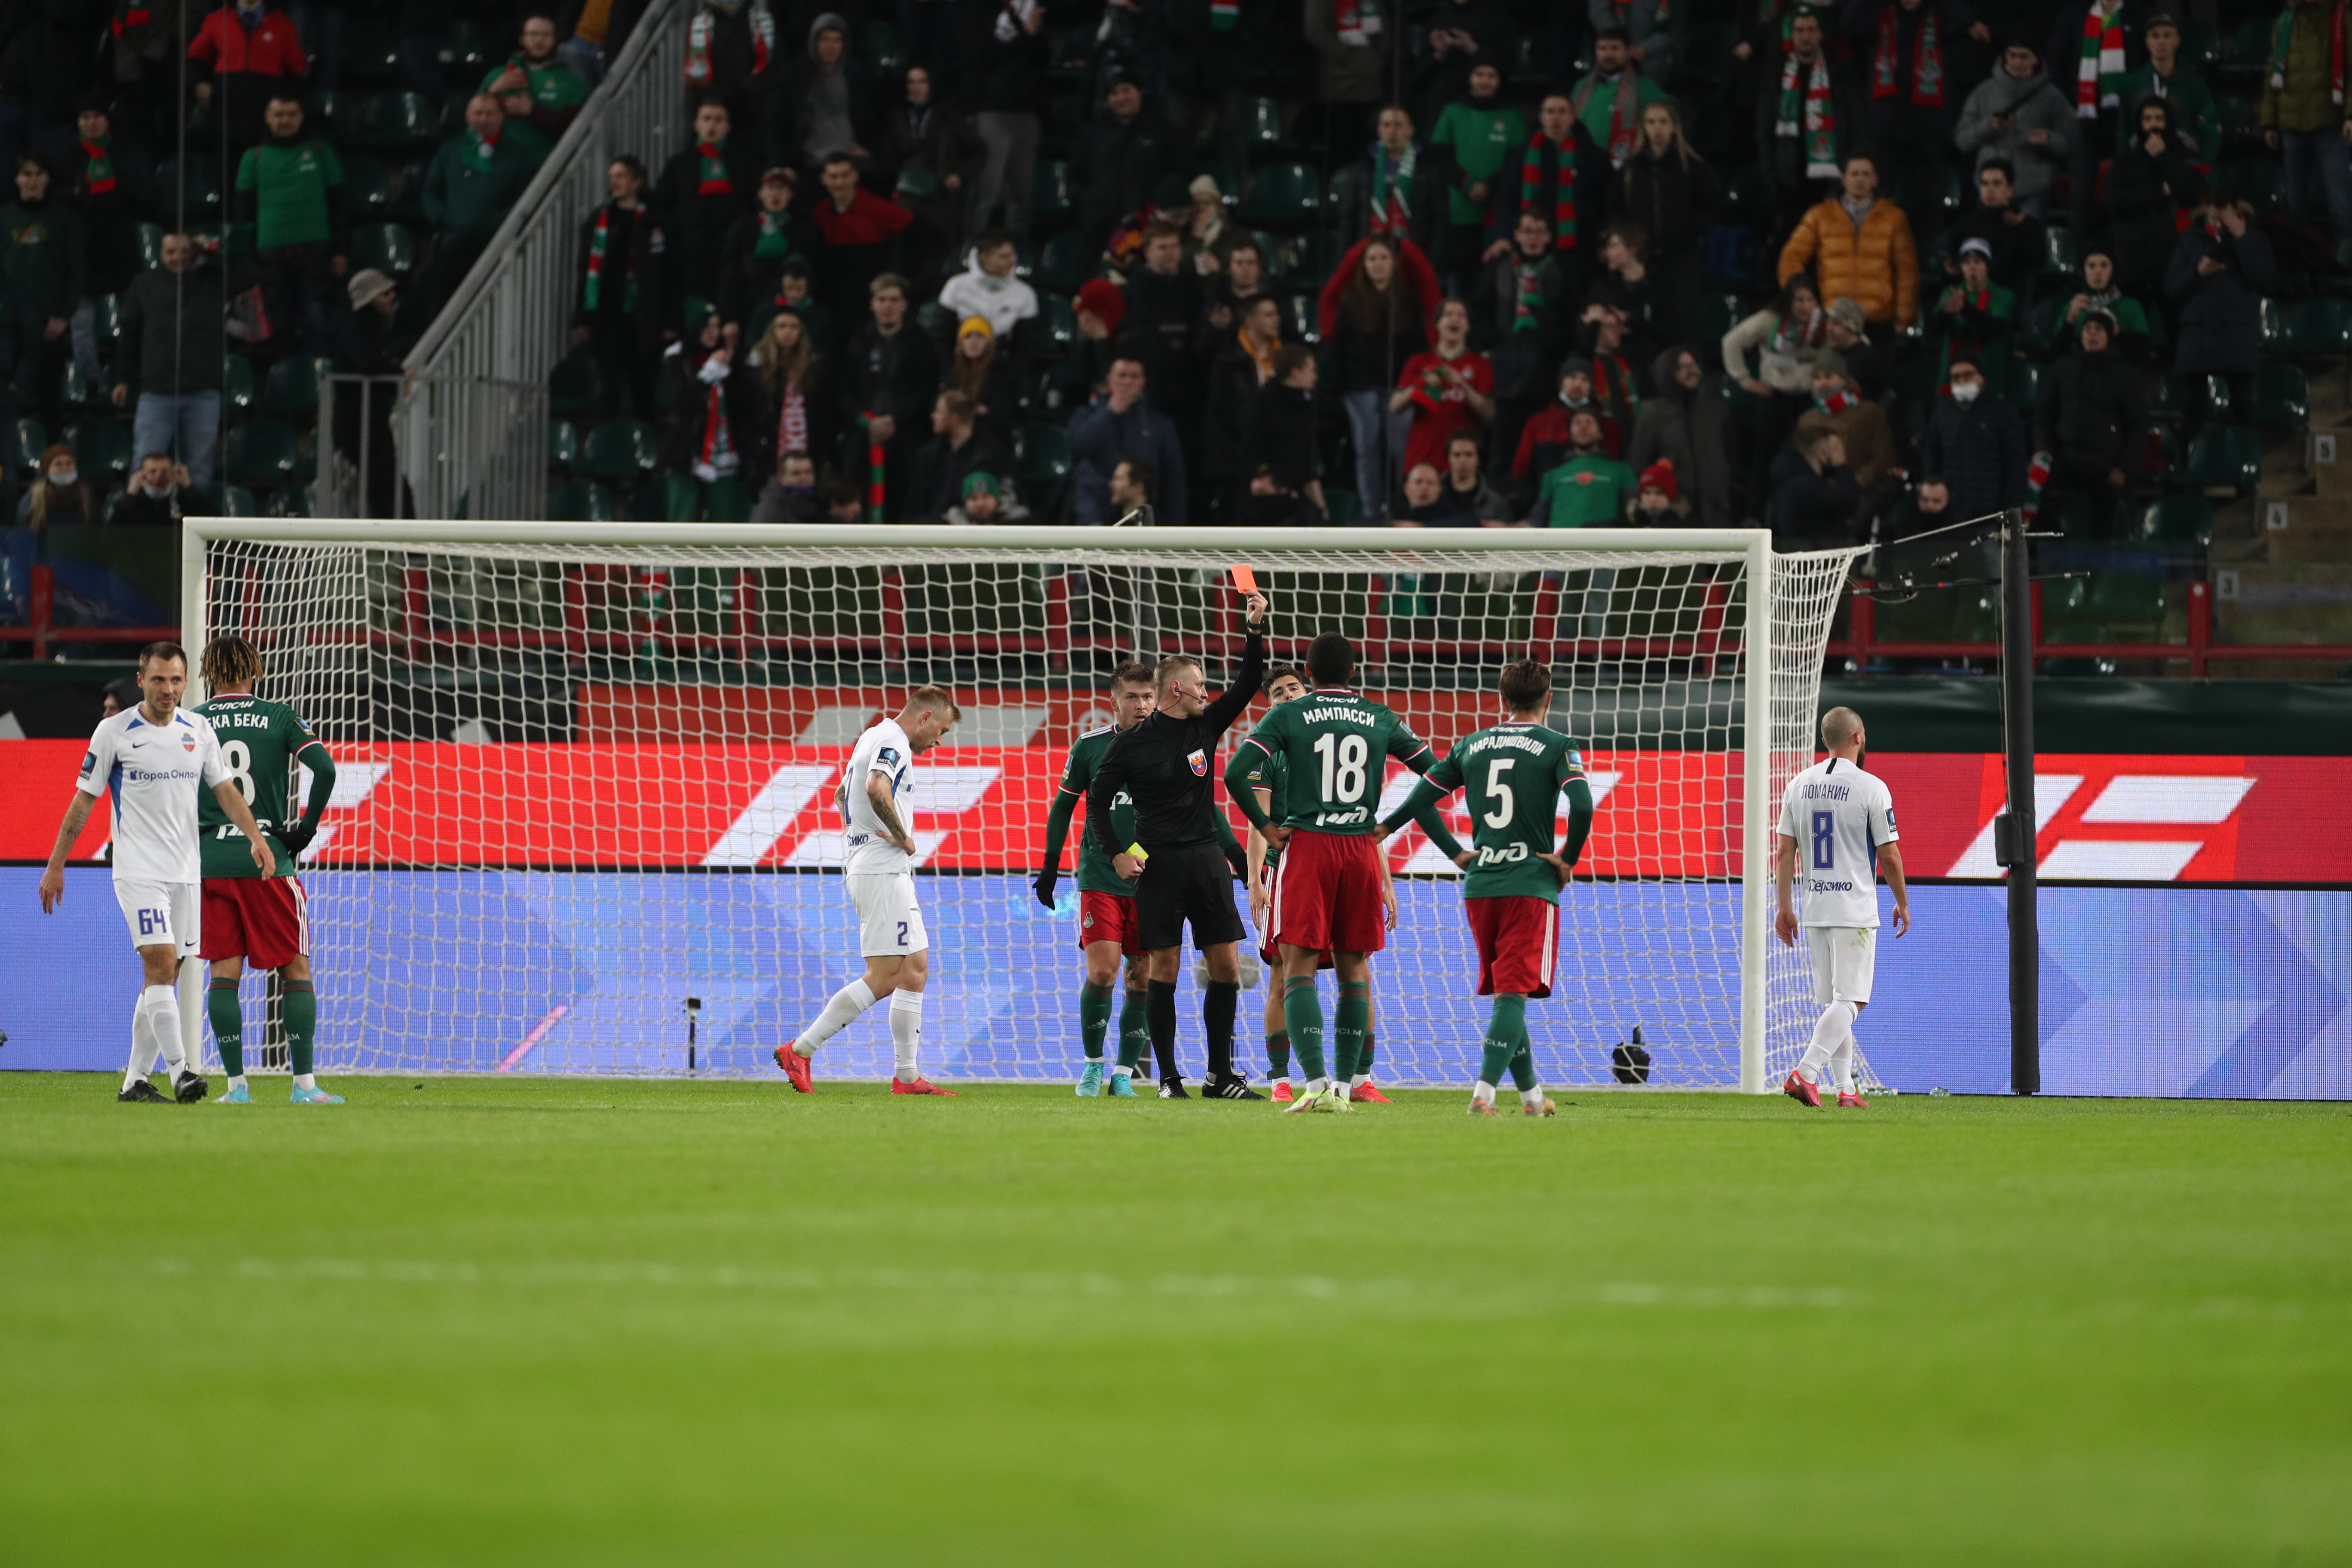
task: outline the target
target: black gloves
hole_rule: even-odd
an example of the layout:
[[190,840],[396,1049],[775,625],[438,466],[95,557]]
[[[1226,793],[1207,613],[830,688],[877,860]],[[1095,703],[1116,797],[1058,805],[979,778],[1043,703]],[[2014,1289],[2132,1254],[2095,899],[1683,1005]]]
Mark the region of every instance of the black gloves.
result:
[[1058,868],[1048,868],[1039,873],[1033,885],[1035,896],[1042,906],[1051,912],[1056,906],[1055,892],[1058,881]]
[[317,829],[315,822],[302,821],[281,829],[277,836],[291,856],[298,857],[309,847],[315,837]]

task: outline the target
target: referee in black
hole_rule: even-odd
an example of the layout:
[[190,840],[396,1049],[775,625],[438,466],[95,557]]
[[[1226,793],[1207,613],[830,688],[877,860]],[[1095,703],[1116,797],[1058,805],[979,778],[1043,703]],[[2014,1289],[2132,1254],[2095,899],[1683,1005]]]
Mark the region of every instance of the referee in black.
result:
[[[1237,945],[1245,930],[1232,896],[1233,881],[1245,870],[1227,855],[1215,829],[1218,742],[1260,690],[1266,661],[1264,628],[1269,601],[1255,591],[1245,598],[1246,637],[1239,677],[1212,704],[1199,660],[1181,654],[1161,659],[1154,674],[1158,703],[1153,714],[1113,738],[1088,789],[1086,827],[1135,888],[1139,925],[1149,953],[1148,1002],[1150,1037],[1162,1072],[1160,1097],[1190,1099],[1175,1068],[1176,986],[1183,931],[1188,921],[1209,973],[1203,1013],[1208,1055],[1207,1098],[1262,1099],[1232,1067],[1239,983]],[[1140,859],[1111,837],[1111,804],[1123,788],[1132,800]],[[1124,1051],[1114,1073],[1129,1077],[1134,1066]]]

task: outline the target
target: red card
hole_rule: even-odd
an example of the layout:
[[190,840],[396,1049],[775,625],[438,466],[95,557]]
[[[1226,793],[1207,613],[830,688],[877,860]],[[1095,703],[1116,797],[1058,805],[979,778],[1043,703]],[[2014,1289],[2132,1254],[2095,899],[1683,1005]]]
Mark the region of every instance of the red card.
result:
[[1249,565],[1236,563],[1230,568],[1233,581],[1236,590],[1245,595],[1256,592],[1258,587],[1253,568]]

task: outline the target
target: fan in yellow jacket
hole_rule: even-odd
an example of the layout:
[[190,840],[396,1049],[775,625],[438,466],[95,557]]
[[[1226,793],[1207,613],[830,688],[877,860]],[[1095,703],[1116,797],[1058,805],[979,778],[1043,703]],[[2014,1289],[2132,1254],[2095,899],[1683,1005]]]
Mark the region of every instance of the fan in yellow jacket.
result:
[[1783,285],[1800,271],[1811,271],[1822,300],[1852,298],[1861,305],[1869,323],[1908,326],[1916,317],[1918,265],[1912,232],[1905,213],[1891,203],[1876,197],[1877,175],[1870,155],[1857,153],[1848,156],[1843,170],[1843,195],[1820,203],[1807,212],[1780,253],[1777,275]]

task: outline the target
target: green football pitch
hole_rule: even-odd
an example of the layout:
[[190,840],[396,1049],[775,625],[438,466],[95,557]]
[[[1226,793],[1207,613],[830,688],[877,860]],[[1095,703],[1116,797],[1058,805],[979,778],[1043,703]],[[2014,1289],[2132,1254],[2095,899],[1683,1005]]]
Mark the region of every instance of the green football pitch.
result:
[[803,1101],[776,1083],[339,1079],[345,1108],[289,1108],[282,1078],[257,1078],[255,1108],[119,1106],[100,1077],[0,1075],[0,1562],[43,1564],[1415,1563],[2310,1564],[2352,1563],[2352,1121],[2341,1106],[1887,1099],[1865,1112],[1808,1112],[1781,1099],[1564,1092],[1558,1119],[1471,1121],[1458,1094],[1412,1094],[1349,1117],[1282,1118],[1262,1104],[1077,1101],[1065,1089],[975,1085],[960,1100],[911,1100],[835,1082]]

